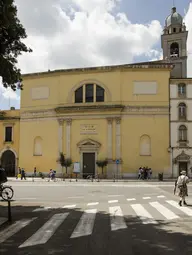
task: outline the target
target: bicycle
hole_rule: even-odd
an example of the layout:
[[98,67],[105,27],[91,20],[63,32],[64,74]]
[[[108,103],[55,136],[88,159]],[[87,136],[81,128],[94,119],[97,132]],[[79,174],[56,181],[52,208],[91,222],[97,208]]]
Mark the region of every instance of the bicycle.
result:
[[11,186],[0,184],[0,197],[2,197],[4,201],[8,201],[11,200],[14,194],[14,192]]

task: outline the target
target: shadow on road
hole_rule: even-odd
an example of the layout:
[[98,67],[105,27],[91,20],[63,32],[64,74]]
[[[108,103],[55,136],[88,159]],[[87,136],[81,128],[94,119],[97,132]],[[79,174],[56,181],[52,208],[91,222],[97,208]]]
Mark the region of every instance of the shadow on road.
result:
[[[16,205],[12,207],[12,213],[13,223],[4,223],[0,228],[0,241],[2,237],[2,231],[6,229],[17,221],[23,219],[29,219],[36,217],[38,217],[29,224],[18,232],[14,234],[2,243],[0,243],[0,254],[8,255],[47,255],[51,254],[84,255],[139,255],[143,254],[156,255],[168,255],[172,254],[177,255],[192,255],[192,234],[189,229],[185,231],[180,227],[182,223],[176,222],[158,221],[157,224],[142,224],[142,221],[138,217],[134,217],[130,215],[124,215],[124,217],[120,217],[114,216],[117,223],[125,219],[126,228],[113,231],[111,229],[111,220],[109,214],[98,210],[94,222],[92,235],[74,238],[70,238],[73,232],[84,212],[81,208],[71,209],[50,209],[46,211],[32,212],[35,209],[40,208],[36,206],[18,206]],[[55,214],[66,213],[70,213],[55,232],[46,243],[22,248],[17,248],[35,233]],[[0,204],[0,217],[7,217],[7,207]],[[91,223],[91,219],[90,221],[85,223]],[[43,238],[42,235],[39,239]]]

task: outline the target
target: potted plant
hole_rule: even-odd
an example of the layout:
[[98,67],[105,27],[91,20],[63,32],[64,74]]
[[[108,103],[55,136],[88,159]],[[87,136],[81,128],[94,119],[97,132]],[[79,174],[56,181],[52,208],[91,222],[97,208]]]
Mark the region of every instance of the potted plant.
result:
[[97,160],[96,163],[98,167],[102,169],[102,177],[104,178],[107,176],[105,175],[104,174],[104,168],[107,166],[108,162],[107,160]]

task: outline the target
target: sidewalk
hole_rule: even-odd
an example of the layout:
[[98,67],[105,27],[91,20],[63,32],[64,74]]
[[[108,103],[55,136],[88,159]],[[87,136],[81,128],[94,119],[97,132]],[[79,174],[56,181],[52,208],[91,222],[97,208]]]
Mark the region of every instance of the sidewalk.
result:
[[[158,179],[145,180],[131,179],[117,179],[119,180],[115,180],[115,182],[123,182],[121,183],[128,182],[142,182],[140,183],[147,182],[154,182],[158,183],[167,182],[175,182],[176,179],[164,179],[163,181],[159,181]],[[37,178],[27,177],[26,176],[26,180],[17,179],[14,177],[8,177],[8,181],[11,182],[43,182],[48,182],[48,178],[44,178],[44,179],[36,177]],[[75,178],[71,179],[70,178],[66,178],[65,181],[61,178],[57,178],[55,182],[57,183],[63,182],[76,182],[76,180]],[[114,183],[114,179],[99,179],[99,182],[107,183],[112,182],[110,183]],[[84,183],[90,183],[92,182],[91,180],[83,179],[77,179],[77,182]],[[94,182],[98,182],[97,178],[92,181]],[[51,182],[53,182],[52,180]]]

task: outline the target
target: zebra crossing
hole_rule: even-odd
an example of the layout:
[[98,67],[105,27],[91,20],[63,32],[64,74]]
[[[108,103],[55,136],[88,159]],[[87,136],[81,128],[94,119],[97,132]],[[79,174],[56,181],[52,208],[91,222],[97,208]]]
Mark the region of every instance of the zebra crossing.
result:
[[[117,204],[116,199],[114,203],[107,203],[103,205],[106,209],[107,214],[110,224],[109,228],[111,232],[119,230],[125,230],[129,227],[126,221],[129,217],[135,217],[140,224],[158,224],[159,220],[167,220],[171,221],[181,219],[185,217],[192,217],[192,209],[187,207],[180,207],[177,202],[173,200],[157,201],[151,202],[149,201],[144,204],[137,203],[133,200],[125,204]],[[26,236],[26,240],[17,247],[20,249],[45,244],[57,233],[58,227],[66,231],[64,223],[70,219],[71,209],[77,208],[77,205],[73,204],[71,205],[66,205],[60,208],[63,212],[53,214],[50,218],[43,218],[43,224],[30,236]],[[76,224],[74,228],[70,230],[70,234],[69,238],[73,240],[78,238],[92,235],[94,230],[97,214],[104,210],[99,207],[99,202],[93,202],[87,204],[83,209],[77,218],[73,218]],[[0,218],[0,244],[13,239],[15,235],[20,235],[21,231],[37,221],[40,216],[41,215],[37,214],[32,218],[28,219],[27,218],[19,220],[8,226],[2,227],[5,222],[5,218]],[[43,211],[50,210],[50,207],[45,207]]]

